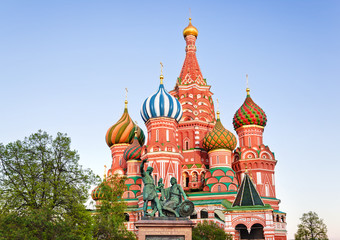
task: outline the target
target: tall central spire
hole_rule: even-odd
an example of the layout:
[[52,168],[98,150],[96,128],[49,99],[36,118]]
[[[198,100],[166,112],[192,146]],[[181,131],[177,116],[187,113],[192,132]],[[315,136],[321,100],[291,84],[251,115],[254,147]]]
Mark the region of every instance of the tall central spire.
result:
[[207,85],[202,75],[196,56],[196,47],[195,43],[198,35],[198,30],[191,23],[191,18],[189,18],[189,25],[184,29],[183,34],[184,37],[186,42],[186,47],[185,49],[186,53],[186,57],[179,77],[177,83],[177,85],[182,85],[193,84],[195,83],[199,85]]

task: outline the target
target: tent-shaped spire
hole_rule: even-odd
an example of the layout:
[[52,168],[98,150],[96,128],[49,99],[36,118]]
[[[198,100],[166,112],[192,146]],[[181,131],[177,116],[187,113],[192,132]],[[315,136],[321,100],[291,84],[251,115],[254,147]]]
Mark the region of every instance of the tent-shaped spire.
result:
[[261,198],[247,172],[245,175],[242,182],[237,194],[236,198],[232,206],[232,207],[237,206],[252,206],[259,205],[264,206],[264,204]]

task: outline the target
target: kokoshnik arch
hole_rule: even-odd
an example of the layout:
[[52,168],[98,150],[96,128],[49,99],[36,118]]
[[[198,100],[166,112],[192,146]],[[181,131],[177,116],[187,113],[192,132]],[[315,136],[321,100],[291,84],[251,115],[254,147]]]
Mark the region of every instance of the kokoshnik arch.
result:
[[[196,43],[198,32],[189,19],[189,25],[184,29],[183,34],[186,44],[186,55],[183,66],[174,89],[168,92],[163,83],[163,76],[160,77],[160,84],[157,92],[149,97],[142,103],[141,116],[145,123],[147,130],[147,144],[145,145],[145,136],[143,132],[132,120],[129,115],[126,99],[123,115],[106,133],[106,142],[111,150],[112,158],[112,164],[107,173],[109,179],[113,174],[124,175],[128,178],[125,183],[127,188],[122,197],[126,200],[128,207],[126,214],[126,224],[129,230],[136,231],[135,222],[141,219],[143,211],[142,182],[140,170],[141,160],[148,159],[147,165],[153,168],[153,176],[155,185],[161,177],[166,187],[171,187],[170,178],[175,177],[195,206],[194,214],[189,217],[195,222],[200,222],[206,220],[215,222],[228,233],[232,234],[234,239],[262,239],[283,240],[287,239],[286,225],[286,214],[278,209],[280,200],[276,198],[275,183],[275,166],[277,162],[273,153],[268,146],[263,144],[263,134],[267,121],[266,113],[251,99],[249,87],[246,91],[246,100],[236,112],[233,119],[233,125],[238,137],[238,148],[236,136],[224,127],[220,119],[220,112],[216,111],[216,116],[210,87],[201,72],[196,56]],[[100,185],[92,191],[92,197],[99,206],[102,195]]]

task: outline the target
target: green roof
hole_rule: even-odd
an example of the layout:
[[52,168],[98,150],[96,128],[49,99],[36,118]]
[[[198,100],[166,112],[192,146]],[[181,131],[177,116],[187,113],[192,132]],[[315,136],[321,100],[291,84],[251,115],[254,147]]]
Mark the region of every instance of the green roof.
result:
[[232,206],[234,207],[237,206],[254,206],[258,205],[260,206],[264,206],[264,204],[252,181],[247,173],[245,173],[243,180],[239,189],[235,200]]

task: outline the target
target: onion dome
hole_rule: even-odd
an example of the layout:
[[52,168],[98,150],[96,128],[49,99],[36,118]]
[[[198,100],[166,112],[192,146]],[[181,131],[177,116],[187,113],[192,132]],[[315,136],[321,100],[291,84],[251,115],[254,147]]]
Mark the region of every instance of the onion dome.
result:
[[134,136],[135,128],[137,128],[137,134],[138,140],[141,145],[144,145],[145,137],[144,133],[143,132],[139,127],[134,124],[130,116],[129,115],[127,107],[127,101],[125,101],[125,107],[124,112],[120,119],[114,125],[109,128],[106,134],[106,139],[105,139],[108,146],[110,147],[115,144],[125,143],[130,144],[128,143],[132,143]]
[[123,156],[126,161],[131,160],[133,160],[140,159],[142,150],[142,148],[138,140],[137,136],[137,132],[136,131],[135,136],[133,142],[130,146],[125,149]]
[[183,34],[184,38],[189,35],[192,35],[196,37],[196,39],[198,35],[198,31],[197,28],[192,25],[191,22],[191,18],[189,18],[189,25],[183,30]]
[[103,200],[105,196],[104,197],[104,192],[110,193],[108,192],[113,190],[111,188],[108,184],[107,185],[106,179],[104,176],[104,181],[102,183],[92,190],[91,195],[92,199],[96,201],[99,200]]
[[204,137],[203,142],[203,148],[207,151],[209,151],[217,149],[226,149],[231,150],[231,151],[235,149],[237,142],[236,138],[233,133],[232,133],[226,129],[225,129],[220,120],[219,114],[221,113],[217,112],[217,120],[215,125],[213,129]]
[[251,89],[247,88],[247,96],[243,104],[236,112],[234,116],[233,121],[234,128],[235,130],[240,127],[247,125],[258,125],[264,127],[266,126],[267,118],[265,113],[252,99],[249,94],[250,90]]
[[178,100],[167,92],[164,87],[163,82],[163,74],[160,77],[161,82],[159,88],[157,92],[149,97],[145,100],[141,107],[141,116],[145,123],[151,118],[164,117],[174,118],[178,123],[181,118],[183,113],[182,111],[182,107]]

